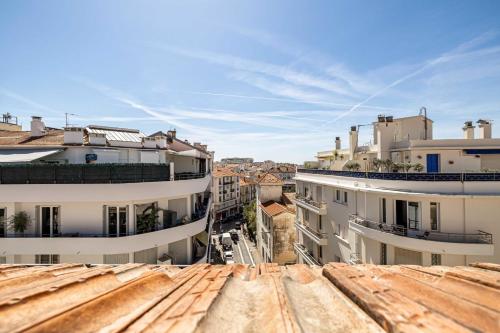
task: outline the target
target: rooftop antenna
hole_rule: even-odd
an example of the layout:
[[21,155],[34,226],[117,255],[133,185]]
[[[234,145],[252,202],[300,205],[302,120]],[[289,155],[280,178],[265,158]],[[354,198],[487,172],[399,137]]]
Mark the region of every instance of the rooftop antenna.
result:
[[421,107],[419,114],[420,115],[424,114],[424,132],[425,136],[424,139],[427,140],[428,125],[427,124],[427,112],[426,107]]
[[75,114],[69,113],[65,113],[65,127],[68,127],[69,125],[68,120],[68,116],[78,116]]

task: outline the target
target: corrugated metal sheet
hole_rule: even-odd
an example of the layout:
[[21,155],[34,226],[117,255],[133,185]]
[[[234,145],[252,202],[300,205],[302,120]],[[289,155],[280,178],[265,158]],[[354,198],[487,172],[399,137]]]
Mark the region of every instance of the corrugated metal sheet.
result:
[[133,142],[138,143],[142,142],[142,138],[146,136],[138,131],[132,130],[128,131],[125,129],[102,128],[90,126],[86,130],[90,133],[105,134],[108,141],[112,141]]
[[254,268],[244,265],[193,265],[183,269],[177,267],[139,264],[86,266],[77,264],[65,264],[49,266],[0,265],[0,332],[229,332],[418,332],[500,332],[500,264],[478,264],[473,267],[445,267],[350,265],[332,262],[322,268],[303,265],[279,266],[272,264],[261,264]]

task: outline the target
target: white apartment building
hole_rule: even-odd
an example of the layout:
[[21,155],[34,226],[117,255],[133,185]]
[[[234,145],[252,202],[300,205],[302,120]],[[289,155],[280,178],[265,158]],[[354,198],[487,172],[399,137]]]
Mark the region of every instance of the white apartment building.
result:
[[[0,129],[0,218],[0,261],[4,263],[72,263],[111,264],[134,262],[155,264],[160,263],[188,264],[205,260],[209,226],[212,212],[211,177],[213,155],[203,145],[190,143],[178,139],[175,131],[147,136],[137,130],[90,125],[86,127],[71,127],[60,130],[47,127],[40,117],[33,117],[30,131]],[[28,221],[27,227],[22,229],[18,221]]]
[[213,173],[213,183],[215,221],[221,221],[236,215],[240,212],[239,204],[240,206],[240,175],[228,169],[222,168],[216,168]]
[[355,263],[441,265],[466,265],[473,262],[489,262],[500,263],[500,224],[497,219],[500,214],[500,174],[492,170],[500,170],[500,139],[491,138],[491,121],[478,120],[478,136],[472,122],[465,122],[463,139],[432,139],[432,121],[424,116],[395,119],[389,117],[379,116],[377,121],[373,123],[373,139],[371,144],[363,146],[358,144],[358,126],[351,127],[348,148],[342,148],[338,136],[335,149],[317,154],[319,168],[313,169],[298,169],[296,179],[297,183],[296,214],[297,242],[294,247],[301,263],[320,264],[333,261]]

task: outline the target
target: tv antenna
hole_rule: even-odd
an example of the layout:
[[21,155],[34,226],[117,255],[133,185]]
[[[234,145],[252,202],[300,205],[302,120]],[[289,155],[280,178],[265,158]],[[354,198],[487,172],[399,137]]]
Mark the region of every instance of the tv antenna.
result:
[[65,126],[68,127],[69,125],[68,119],[69,117],[67,116],[77,116],[77,114],[67,113],[65,113]]

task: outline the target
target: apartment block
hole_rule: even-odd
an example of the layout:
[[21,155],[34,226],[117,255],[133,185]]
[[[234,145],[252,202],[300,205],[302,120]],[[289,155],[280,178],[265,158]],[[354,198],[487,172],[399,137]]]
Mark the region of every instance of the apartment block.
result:
[[161,132],[148,136],[138,130],[94,125],[58,129],[47,127],[41,117],[32,117],[30,130],[4,126],[0,133],[0,261],[14,264],[37,263],[42,264],[63,262],[101,264],[138,262],[154,264],[163,263],[188,264],[205,260],[208,235],[212,211],[211,177],[213,154],[205,146],[178,139],[175,131]]
[[465,122],[462,139],[433,139],[433,122],[423,114],[414,117],[398,118],[380,116],[373,124],[373,138],[369,145],[359,145],[358,140],[359,125],[350,127],[348,147],[342,147],[339,136],[334,149],[317,153],[317,164],[310,164],[313,168],[298,169],[297,176],[296,215],[297,242],[294,247],[301,263],[320,264],[328,262],[364,263],[368,264],[463,265],[481,261],[500,263],[500,252],[498,241],[500,226],[496,220],[500,213],[500,178],[496,170],[500,170],[500,139],[491,138],[491,122],[479,119],[477,130],[471,121]]
[[213,181],[214,205],[215,221],[221,221],[236,215],[240,212],[240,175],[228,169],[218,167],[213,173]]

